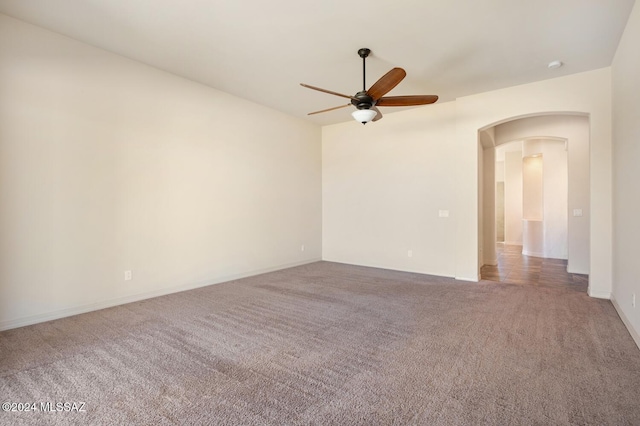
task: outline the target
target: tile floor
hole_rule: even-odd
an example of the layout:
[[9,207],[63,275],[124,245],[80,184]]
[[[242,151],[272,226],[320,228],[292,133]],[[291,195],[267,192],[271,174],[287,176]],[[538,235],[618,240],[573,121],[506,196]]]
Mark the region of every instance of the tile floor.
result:
[[494,266],[488,265],[483,266],[481,270],[481,276],[483,280],[506,282],[527,285],[557,285],[578,284],[586,286],[588,282],[588,275],[567,273],[567,260],[541,258],[522,255],[522,246],[497,243],[497,249],[498,265]]

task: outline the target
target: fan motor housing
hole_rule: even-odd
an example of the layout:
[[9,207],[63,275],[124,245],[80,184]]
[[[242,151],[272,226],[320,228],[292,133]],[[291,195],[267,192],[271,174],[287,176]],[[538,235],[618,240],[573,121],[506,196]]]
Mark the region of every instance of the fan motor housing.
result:
[[358,109],[370,109],[374,103],[374,99],[370,96],[364,91],[362,91],[357,93],[351,101],[352,104]]

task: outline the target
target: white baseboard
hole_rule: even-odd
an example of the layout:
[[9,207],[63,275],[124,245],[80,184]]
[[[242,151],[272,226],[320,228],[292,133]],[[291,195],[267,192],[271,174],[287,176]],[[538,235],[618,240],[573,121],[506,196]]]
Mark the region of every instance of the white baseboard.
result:
[[588,290],[588,294],[590,297],[602,299],[606,299],[610,300],[612,295],[611,292],[595,291],[590,288]]
[[67,317],[108,308],[151,298],[213,285],[275,271],[317,262],[323,260],[320,258],[308,260],[259,269],[244,273],[230,275],[203,282],[199,282],[176,286],[107,300],[63,309],[11,320],[0,321],[0,331],[12,329]]
[[336,263],[341,264],[354,266],[358,266],[370,268],[381,269],[392,271],[413,273],[418,274],[457,279],[454,275],[444,273],[435,271],[428,271],[417,269],[411,268],[407,268],[399,269],[401,268],[386,265],[382,265],[365,263],[355,263],[346,261],[338,260],[333,260],[329,258],[323,258],[322,260],[326,262]]
[[543,258],[545,257],[544,253],[534,252],[533,252],[526,250],[523,249],[522,252],[523,255],[535,257]]
[[477,282],[481,281],[481,276],[479,273],[475,278],[473,277],[467,277],[457,276],[456,275],[455,280],[461,281],[472,282]]
[[640,350],[640,333],[634,329],[629,320],[626,316],[618,303],[612,295],[610,300],[622,321],[626,327],[634,341]]

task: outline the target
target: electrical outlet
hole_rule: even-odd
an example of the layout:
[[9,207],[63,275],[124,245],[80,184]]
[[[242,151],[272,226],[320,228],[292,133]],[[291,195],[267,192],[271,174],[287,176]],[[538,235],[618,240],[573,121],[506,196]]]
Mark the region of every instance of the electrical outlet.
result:
[[305,246],[303,245],[301,245],[300,251],[303,252],[305,251]]
[[130,270],[126,270],[128,271],[124,271],[124,280],[127,281],[132,280],[132,271]]
[[632,307],[635,308],[636,306],[636,296],[634,292],[632,295]]
[[407,252],[408,257],[410,257],[410,259],[413,255],[413,254],[412,250],[408,250],[408,254]]

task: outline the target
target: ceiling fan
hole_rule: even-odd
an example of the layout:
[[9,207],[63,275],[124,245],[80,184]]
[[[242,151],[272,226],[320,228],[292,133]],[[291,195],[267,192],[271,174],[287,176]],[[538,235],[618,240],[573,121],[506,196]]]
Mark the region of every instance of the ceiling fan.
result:
[[352,101],[348,104],[309,113],[308,115],[312,115],[342,108],[352,105],[358,108],[352,114],[355,120],[364,124],[370,121],[376,121],[382,118],[382,114],[377,107],[398,106],[415,106],[435,103],[439,96],[433,95],[384,96],[403,80],[406,75],[405,70],[397,67],[392,69],[383,76],[366,91],[366,59],[372,51],[367,48],[362,48],[358,50],[358,54],[363,60],[363,90],[352,96],[347,95],[301,83],[301,86],[311,89],[349,99]]

